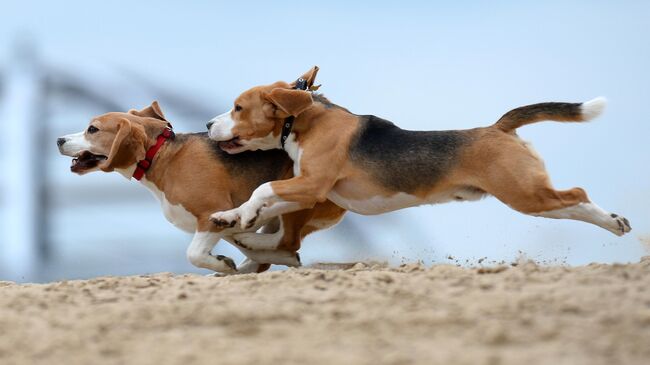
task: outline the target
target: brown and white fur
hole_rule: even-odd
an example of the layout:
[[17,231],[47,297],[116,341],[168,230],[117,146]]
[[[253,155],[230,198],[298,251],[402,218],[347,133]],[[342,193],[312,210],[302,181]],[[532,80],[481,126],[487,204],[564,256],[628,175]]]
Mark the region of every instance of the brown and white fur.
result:
[[[407,131],[375,116],[356,115],[332,103],[320,94],[294,89],[295,83],[276,82],[270,85],[255,87],[243,93],[236,99],[232,110],[215,118],[209,123],[210,138],[221,142],[221,148],[230,153],[239,153],[247,150],[280,148],[280,135],[285,118],[295,116],[294,127],[284,147],[293,160],[295,177],[263,184],[253,193],[251,199],[238,208],[213,214],[212,219],[218,226],[238,223],[247,228],[253,221],[309,207],[328,199],[348,210],[363,214],[377,214],[413,206],[446,202],[476,200],[489,194],[523,214],[550,218],[579,220],[597,225],[621,236],[631,230],[627,219],[603,210],[590,200],[583,189],[556,190],[552,186],[542,160],[527,143],[518,137],[515,130],[524,125],[545,120],[568,122],[583,122],[598,116],[606,104],[601,97],[585,103],[542,103],[517,108],[507,113],[491,126],[464,130],[440,131]],[[301,77],[311,86],[319,68],[315,67]]]
[[[245,230],[234,227],[220,228],[209,222],[209,215],[216,210],[225,210],[238,206],[249,198],[255,188],[266,181],[290,178],[292,174],[292,162],[281,151],[253,152],[236,156],[229,155],[220,150],[215,142],[207,138],[207,133],[194,134],[177,134],[175,138],[165,142],[156,155],[151,166],[140,182],[160,200],[164,215],[170,222],[183,231],[194,233],[193,239],[187,250],[187,256],[192,265],[222,273],[262,272],[272,264],[299,266],[300,262],[297,254],[302,238],[311,232],[331,226],[340,220],[345,210],[329,202],[315,205],[312,209],[300,211],[269,220],[259,220]],[[117,171],[128,179],[132,177],[138,161],[144,158],[146,150],[156,143],[156,138],[168,124],[155,100],[151,106],[139,111],[132,110],[127,113],[114,112],[94,117],[84,131],[59,138],[57,143],[62,154],[73,157],[71,172],[82,174],[94,171]],[[220,255],[215,256],[210,253],[221,238],[236,245],[248,259],[237,269],[232,259]],[[261,227],[260,233],[254,232]]]

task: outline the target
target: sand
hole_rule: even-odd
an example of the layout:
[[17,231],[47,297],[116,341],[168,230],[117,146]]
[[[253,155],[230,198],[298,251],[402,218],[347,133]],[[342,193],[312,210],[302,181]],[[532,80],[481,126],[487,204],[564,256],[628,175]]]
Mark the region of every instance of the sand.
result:
[[132,277],[106,277],[80,281],[57,282],[41,285],[0,282],[0,364],[378,364],[650,364],[650,257],[644,257],[640,263],[621,265],[593,264],[581,267],[542,267],[531,262],[486,268],[462,268],[450,265],[427,267],[414,264],[392,269],[381,265],[358,264],[351,266],[309,268],[227,277],[161,274]]

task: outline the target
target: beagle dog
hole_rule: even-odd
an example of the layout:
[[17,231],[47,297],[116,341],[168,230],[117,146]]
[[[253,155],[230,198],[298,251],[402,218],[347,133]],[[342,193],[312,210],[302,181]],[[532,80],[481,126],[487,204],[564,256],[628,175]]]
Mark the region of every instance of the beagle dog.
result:
[[516,129],[525,125],[546,120],[565,122],[583,122],[598,116],[605,106],[605,99],[599,98],[583,103],[542,103],[520,107],[506,113],[494,125],[465,130],[433,131],[406,131],[388,121],[372,115],[357,115],[331,102],[322,95],[311,92],[318,69],[314,67],[293,83],[279,82],[246,90],[235,100],[233,109],[209,121],[209,135],[226,152],[234,154],[250,150],[284,149],[294,162],[294,178],[264,183],[253,192],[250,200],[237,208],[212,214],[211,220],[221,227],[239,223],[243,229],[257,220],[306,208],[328,199],[345,209],[362,214],[376,214],[424,204],[477,200],[490,194],[513,209],[525,214],[549,218],[578,220],[594,224],[620,236],[632,230],[627,219],[604,210],[590,200],[583,189],[556,190],[552,186],[543,162],[530,145],[517,136]]
[[[207,133],[193,134],[174,134],[156,101],[141,111],[132,110],[127,113],[113,112],[94,117],[84,131],[59,138],[57,144],[61,154],[72,157],[71,172],[81,175],[95,171],[117,171],[129,180],[133,177],[152,192],[160,201],[164,215],[172,224],[184,231],[195,234],[187,250],[187,258],[195,266],[227,274],[266,271],[272,263],[299,267],[300,261],[297,251],[303,238],[311,232],[331,226],[341,220],[345,210],[330,202],[315,205],[312,209],[304,210],[267,220],[260,219],[243,230],[238,227],[217,227],[209,221],[209,215],[216,210],[225,210],[238,206],[247,200],[255,188],[266,181],[286,179],[292,177],[292,162],[282,151],[254,152],[233,156],[220,150],[217,143],[207,138]],[[231,258],[219,255],[215,256],[210,253],[221,238],[234,244],[247,258],[238,269]],[[255,232],[260,227],[260,233]]]

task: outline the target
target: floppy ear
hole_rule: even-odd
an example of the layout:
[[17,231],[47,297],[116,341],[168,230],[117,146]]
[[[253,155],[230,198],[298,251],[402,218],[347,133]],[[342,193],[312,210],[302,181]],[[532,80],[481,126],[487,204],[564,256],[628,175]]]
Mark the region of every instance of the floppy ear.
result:
[[[307,82],[307,89],[313,91],[317,90],[322,85],[318,85],[314,86],[316,76],[319,70],[319,66],[315,66],[301,76],[299,77],[301,78]],[[296,81],[290,84],[292,88],[296,86]]]
[[131,122],[125,118],[118,120],[118,129],[109,153],[106,160],[99,164],[99,168],[106,172],[111,172],[117,167],[126,167],[136,162],[146,154],[144,143],[146,137],[143,130],[136,128],[139,126],[133,126]]
[[266,99],[277,107],[279,112],[280,111],[287,115],[279,115],[280,117],[297,116],[313,105],[313,100],[310,92],[299,90],[280,88],[276,88],[266,95]]
[[134,109],[129,110],[128,113],[131,114],[142,117],[146,117],[153,118],[161,120],[166,121],[166,119],[157,101],[154,100],[151,105],[139,111]]

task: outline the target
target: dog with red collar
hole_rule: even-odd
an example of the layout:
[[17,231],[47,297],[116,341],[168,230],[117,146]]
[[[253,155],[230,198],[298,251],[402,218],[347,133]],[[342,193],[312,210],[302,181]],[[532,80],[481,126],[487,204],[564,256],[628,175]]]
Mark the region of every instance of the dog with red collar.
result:
[[[165,217],[175,226],[195,235],[187,250],[188,260],[195,266],[226,274],[266,271],[271,264],[299,266],[300,260],[297,251],[303,238],[313,231],[326,228],[339,222],[346,211],[330,202],[325,202],[314,207],[267,220],[258,220],[246,229],[235,227],[216,227],[208,220],[212,211],[229,209],[238,206],[249,198],[254,189],[264,182],[292,177],[292,162],[282,151],[255,152],[234,156],[221,151],[217,143],[208,139],[206,133],[186,134],[175,134],[155,100],[149,107],[124,113],[112,112],[92,118],[88,127],[81,132],[61,137],[56,141],[61,154],[72,157],[71,172],[81,175],[95,171],[118,172],[129,180],[133,178],[138,181],[159,199]],[[220,239],[231,242],[248,258],[238,268],[230,258],[210,253]]]
[[210,138],[219,141],[222,149],[232,154],[253,150],[285,149],[294,162],[294,178],[262,184],[242,206],[213,214],[212,219],[218,226],[240,224],[243,229],[257,220],[311,207],[328,199],[348,210],[363,214],[377,214],[413,206],[454,201],[469,201],[492,195],[510,207],[522,213],[541,217],[579,220],[596,225],[620,236],[632,230],[628,220],[616,214],[605,211],[590,200],[583,189],[556,190],[551,184],[543,162],[530,145],[517,136],[516,128],[544,120],[567,122],[583,122],[598,116],[606,104],[601,97],[585,103],[543,103],[525,106],[509,111],[491,126],[464,130],[440,131],[406,131],[390,122],[371,115],[357,115],[331,102],[323,96],[309,91],[313,85],[318,68],[314,67],[294,83],[279,82],[246,90],[236,99],[232,110],[213,119],[209,124]]

